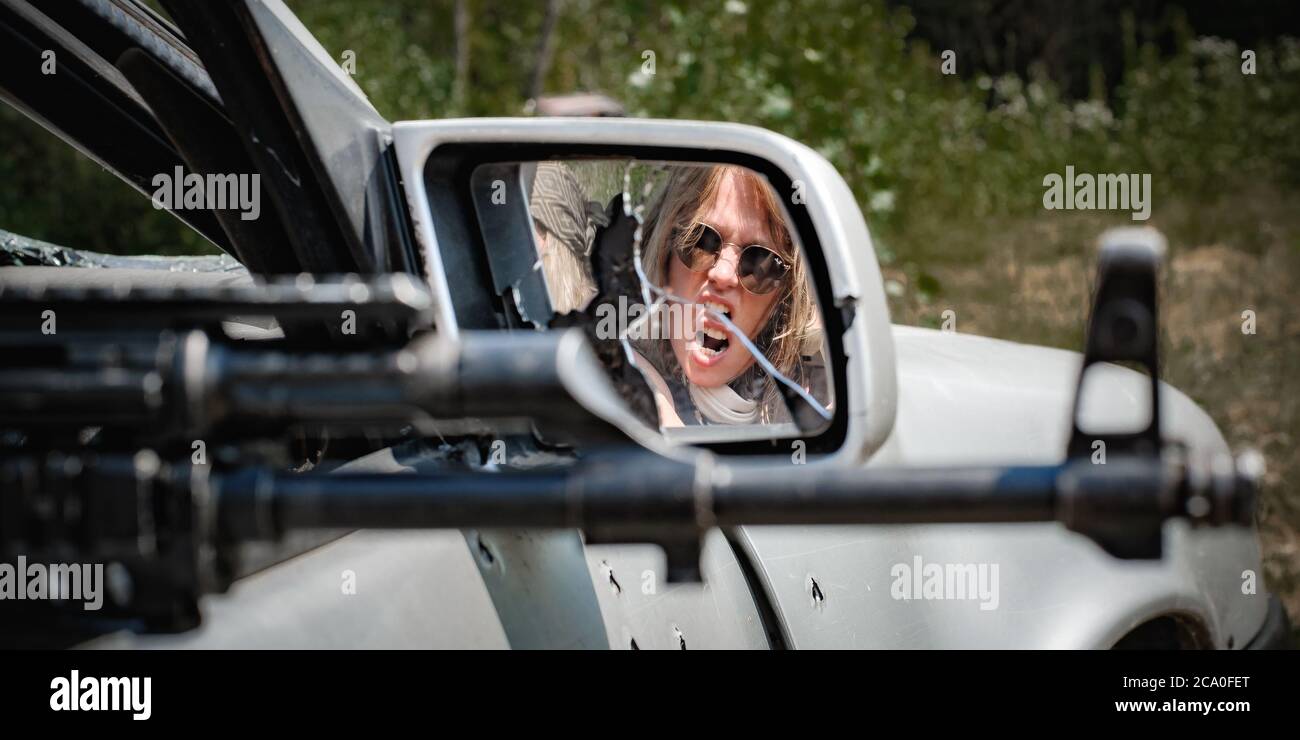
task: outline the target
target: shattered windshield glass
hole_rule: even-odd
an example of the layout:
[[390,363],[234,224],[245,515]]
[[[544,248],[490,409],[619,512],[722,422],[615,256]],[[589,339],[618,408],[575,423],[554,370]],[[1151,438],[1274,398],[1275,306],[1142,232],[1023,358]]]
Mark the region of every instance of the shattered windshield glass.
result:
[[192,256],[152,256],[144,255],[122,256],[69,248],[33,239],[0,229],[0,267],[12,266],[76,267],[87,268],[122,268],[164,270],[174,272],[247,272],[246,268],[229,254]]

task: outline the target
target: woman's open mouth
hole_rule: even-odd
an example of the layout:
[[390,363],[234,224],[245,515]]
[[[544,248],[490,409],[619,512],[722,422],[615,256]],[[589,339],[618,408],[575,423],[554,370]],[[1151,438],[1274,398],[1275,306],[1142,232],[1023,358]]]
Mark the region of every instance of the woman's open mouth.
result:
[[[722,323],[707,314],[702,314],[699,329],[688,347],[692,360],[705,367],[717,363],[728,350],[730,345],[730,335]],[[730,320],[730,309],[722,304],[705,300],[701,305],[725,316]]]

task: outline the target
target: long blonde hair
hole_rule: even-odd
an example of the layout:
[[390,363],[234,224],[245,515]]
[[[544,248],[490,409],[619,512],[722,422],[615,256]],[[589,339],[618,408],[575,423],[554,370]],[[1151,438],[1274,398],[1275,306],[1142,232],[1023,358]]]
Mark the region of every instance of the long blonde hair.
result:
[[[676,167],[667,180],[659,203],[646,227],[647,236],[642,259],[647,278],[656,285],[666,288],[670,261],[674,257],[672,237],[675,230],[693,226],[712,207],[722,182],[729,175],[734,175],[758,197],[763,209],[767,229],[778,241],[771,247],[784,255],[792,267],[765,325],[754,339],[757,346],[783,375],[801,383],[803,374],[800,359],[807,341],[820,337],[820,318],[808,279],[806,262],[793,241],[783,208],[775,191],[764,177],[744,167],[725,165],[685,165]],[[775,381],[765,376],[760,400],[760,421],[768,423],[783,405]],[[646,356],[663,370],[672,354],[665,339],[645,346]],[[763,372],[756,362],[739,378],[750,382]]]

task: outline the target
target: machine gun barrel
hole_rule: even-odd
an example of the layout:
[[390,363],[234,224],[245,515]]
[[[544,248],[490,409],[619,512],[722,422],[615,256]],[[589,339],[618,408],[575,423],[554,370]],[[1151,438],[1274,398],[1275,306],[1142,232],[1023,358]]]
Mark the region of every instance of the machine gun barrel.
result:
[[1255,477],[1231,467],[1197,476],[1186,467],[1144,458],[1112,460],[1104,471],[1088,462],[1072,461],[1056,465],[993,467],[876,468],[849,471],[727,467],[714,477],[702,476],[699,467],[647,455],[622,456],[540,471],[513,473],[452,472],[432,474],[345,473],[301,475],[254,469],[213,477],[211,485],[220,507],[224,532],[236,539],[275,537],[293,528],[601,527],[631,523],[692,526],[1027,522],[1059,520],[1080,525],[1104,513],[1121,520],[1137,515],[1156,519],[1185,518],[1202,524],[1250,523]]
[[[623,452],[530,472],[349,473],[291,474],[258,467],[208,473],[206,466],[164,465],[146,456],[10,458],[0,468],[0,551],[22,539],[34,546],[30,533],[44,533],[48,546],[96,535],[82,544],[91,552],[97,542],[127,549],[153,536],[138,511],[168,512],[171,526],[207,547],[279,538],[289,532],[306,529],[533,528],[581,528],[595,541],[695,542],[710,527],[780,524],[895,524],[1059,521],[1124,557],[1159,557],[1161,525],[1175,517],[1203,524],[1250,523],[1258,473],[1226,464],[1204,469],[1184,462],[1137,457],[1113,459],[1104,466],[1076,460],[1042,466],[832,469],[719,464],[704,456],[692,464],[667,460],[647,452]],[[696,563],[676,563],[686,571]]]
[[[32,429],[119,425],[152,434],[202,436],[218,424],[233,430],[246,423],[317,423],[348,427],[399,426],[424,418],[538,418],[579,431],[605,428],[572,398],[560,375],[567,332],[506,333],[492,332],[464,333],[457,342],[428,332],[395,347],[329,352],[214,342],[207,331],[196,329],[181,334],[165,331],[143,334],[68,333],[50,338],[23,334],[18,340],[26,350],[22,360],[0,370],[0,425]],[[0,347],[13,335],[0,333]]]
[[172,629],[193,627],[198,595],[226,590],[237,567],[239,546],[307,530],[376,529],[579,528],[590,542],[649,542],[665,548],[669,580],[697,580],[701,538],[709,528],[745,525],[898,524],[1014,522],[1060,522],[1122,557],[1159,557],[1164,523],[1177,518],[1194,524],[1249,524],[1260,471],[1226,463],[1205,467],[1174,459],[1116,457],[1103,466],[1075,459],[1057,465],[843,470],[798,466],[723,464],[705,455],[692,463],[668,460],[648,452],[597,453],[571,464],[524,472],[355,473],[351,472],[290,474],[261,467],[214,471],[188,462],[165,464],[146,450],[132,455],[0,456],[0,556],[77,552],[80,561],[122,564],[137,585],[133,602],[120,605],[126,612]]

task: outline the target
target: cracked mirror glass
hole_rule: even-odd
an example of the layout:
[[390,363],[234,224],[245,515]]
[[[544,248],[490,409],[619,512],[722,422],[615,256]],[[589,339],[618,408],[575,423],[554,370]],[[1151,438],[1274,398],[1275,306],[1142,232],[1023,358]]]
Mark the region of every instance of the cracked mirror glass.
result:
[[[834,406],[822,319],[800,240],[777,193],[765,176],[741,166],[704,163],[667,163],[636,160],[574,159],[480,166],[473,179],[493,274],[501,294],[533,329],[583,326],[622,394],[648,423],[659,427],[668,437],[689,442],[795,437],[818,433],[829,423]],[[488,208],[494,190],[516,195],[524,209]]]

